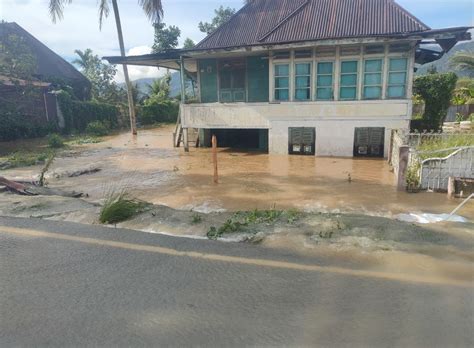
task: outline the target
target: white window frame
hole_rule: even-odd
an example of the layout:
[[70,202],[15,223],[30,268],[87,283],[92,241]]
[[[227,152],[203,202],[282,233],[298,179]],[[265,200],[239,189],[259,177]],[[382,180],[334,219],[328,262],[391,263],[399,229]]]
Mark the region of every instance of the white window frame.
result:
[[[313,92],[312,84],[313,72],[313,61],[307,59],[294,59],[293,68],[294,73],[293,76],[293,91],[292,89],[293,96],[293,100],[297,102],[306,102],[314,100],[312,96]],[[309,89],[309,99],[307,99],[301,100],[296,98],[296,92],[298,88],[297,89],[296,81],[297,77],[301,77],[299,76],[304,76],[309,77],[309,86],[304,89]],[[298,65],[299,64],[309,64],[310,68],[310,72],[309,75],[297,75],[296,69],[296,65]]]
[[[291,87],[292,85],[291,80],[292,71],[291,66],[291,62],[287,60],[276,60],[276,64],[274,59],[273,68],[273,88],[272,92],[273,96],[272,100],[278,102],[287,102],[291,101]],[[287,76],[288,80],[288,87],[283,88],[279,87],[276,87],[276,79],[278,78],[282,78]],[[285,90],[288,89],[288,99],[286,100],[282,100],[276,99],[276,91],[279,90]],[[288,67],[288,75],[276,75],[276,68],[277,66],[281,66],[283,65],[287,65]]]
[[[360,80],[361,61],[359,56],[355,56],[352,58],[348,56],[343,58],[345,59],[340,59],[339,64],[339,78],[338,76],[339,84],[339,100],[342,101],[355,101],[360,100]],[[342,73],[342,64],[345,62],[357,62],[357,66],[356,77],[357,78],[356,83],[354,86],[342,86],[342,76],[347,75],[352,75],[355,73]],[[355,87],[356,89],[355,99],[343,99],[341,96],[341,89],[344,88],[348,88],[351,87]]]
[[[384,95],[384,77],[385,57],[384,55],[376,54],[378,55],[373,54],[375,55],[365,55],[363,60],[362,62],[363,66],[362,83],[362,99],[365,100],[382,100]],[[366,74],[376,74],[372,72],[366,72],[366,61],[370,61],[372,60],[377,60],[381,61],[382,64],[381,69],[379,73],[381,77],[381,81],[380,84],[374,85],[367,85],[365,84],[365,80]],[[380,97],[378,98],[366,98],[364,93],[366,87],[380,87]]]
[[[314,100],[317,101],[328,102],[337,100],[336,99],[335,91],[336,69],[336,59],[331,59],[328,57],[330,59],[325,59],[321,58],[320,60],[316,60],[315,63],[315,68],[314,66],[315,73],[314,86],[315,84]],[[318,86],[318,77],[320,76],[318,73],[318,65],[321,63],[332,63],[332,71],[331,75],[332,79],[332,83],[331,87],[332,91],[332,98],[330,99],[318,99],[317,95],[318,89],[320,89]],[[329,76],[329,74],[321,74],[321,76]],[[326,87],[321,87],[321,89],[324,88],[328,88]]]

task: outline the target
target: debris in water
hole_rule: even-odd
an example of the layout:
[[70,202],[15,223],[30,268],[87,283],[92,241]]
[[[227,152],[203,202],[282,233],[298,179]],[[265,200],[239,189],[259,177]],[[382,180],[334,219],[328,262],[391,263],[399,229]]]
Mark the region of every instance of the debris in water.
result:
[[450,214],[430,214],[426,213],[420,214],[415,214],[411,213],[409,214],[400,214],[396,216],[397,220],[407,222],[424,224],[437,223],[446,221],[455,222],[467,223],[469,221],[462,216],[454,215],[450,216]]

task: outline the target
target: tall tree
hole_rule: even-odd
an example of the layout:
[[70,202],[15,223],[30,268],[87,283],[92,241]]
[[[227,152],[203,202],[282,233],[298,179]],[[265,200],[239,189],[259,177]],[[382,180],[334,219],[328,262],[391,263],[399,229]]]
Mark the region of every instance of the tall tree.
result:
[[233,8],[227,7],[225,8],[221,5],[219,8],[214,10],[215,14],[215,16],[212,20],[211,22],[200,22],[198,25],[200,31],[209,34],[213,32],[215,30],[220,26],[230,19],[230,17],[234,15],[237,11]]
[[175,48],[178,46],[178,40],[181,34],[180,29],[176,26],[172,26],[166,27],[166,23],[155,23],[154,26],[155,31],[153,48],[153,52],[156,53]]
[[81,71],[89,80],[92,86],[91,92],[93,99],[109,103],[121,101],[121,92],[114,80],[117,70],[115,66],[103,62],[98,55],[94,55],[92,49],[86,49],[85,51],[75,50],[78,58],[74,59],[72,63],[78,66]]
[[[125,58],[125,48],[120,17],[117,0],[98,0],[99,8],[99,26],[102,27],[103,20],[110,14],[110,2],[112,5],[116,24],[121,56]],[[138,0],[138,3],[142,8],[149,20],[153,23],[160,23],[163,13],[162,0]],[[127,92],[129,108],[130,120],[132,134],[137,135],[135,111],[133,100],[133,89],[129,77],[127,65],[125,63],[123,66],[125,80],[127,87]],[[73,0],[49,0],[49,11],[53,21],[61,20],[63,17],[64,6],[71,3]]]
[[183,44],[183,49],[190,49],[194,48],[196,44],[195,43],[192,39],[188,38],[186,38]]

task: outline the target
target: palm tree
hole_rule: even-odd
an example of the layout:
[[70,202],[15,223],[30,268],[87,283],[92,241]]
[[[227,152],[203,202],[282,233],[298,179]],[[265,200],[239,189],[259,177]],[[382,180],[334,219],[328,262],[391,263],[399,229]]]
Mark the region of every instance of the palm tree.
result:
[[[121,24],[117,0],[99,0],[99,26],[101,29],[104,18],[108,17],[110,10],[110,2],[112,5],[116,24],[121,56],[125,58],[125,49]],[[149,20],[153,23],[159,23],[163,14],[162,1],[160,0],[138,0],[138,3],[142,8]],[[130,118],[131,130],[133,135],[137,135],[135,111],[134,107],[132,86],[129,77],[127,64],[124,64],[123,67],[125,82],[127,86],[127,92]],[[64,6],[71,3],[73,0],[49,0],[49,11],[53,22],[63,19],[63,14]]]
[[451,65],[461,70],[465,70],[470,72],[474,72],[474,53],[469,51],[461,51],[457,53],[451,58]]

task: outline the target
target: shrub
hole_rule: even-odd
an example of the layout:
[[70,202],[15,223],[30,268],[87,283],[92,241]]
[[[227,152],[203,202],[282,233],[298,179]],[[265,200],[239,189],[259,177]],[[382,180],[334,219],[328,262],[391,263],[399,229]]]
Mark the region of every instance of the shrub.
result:
[[179,108],[179,103],[171,100],[167,100],[159,101],[152,100],[140,108],[138,115],[138,118],[142,124],[147,125],[158,123],[167,123],[176,122],[178,116]]
[[67,93],[62,93],[58,94],[58,101],[65,120],[65,132],[69,133],[74,130],[81,132],[84,132],[89,124],[95,121],[109,122],[110,128],[114,128],[118,126],[118,121],[120,117],[120,111],[116,106],[104,103],[92,102],[84,102],[75,100]]
[[449,108],[458,77],[453,73],[447,73],[445,74],[433,74],[417,77],[414,82],[414,93],[420,96],[425,102],[425,111],[423,115],[423,126],[430,130],[439,130],[446,115]]
[[104,136],[108,134],[109,134],[111,127],[109,122],[107,121],[94,121],[90,123],[89,123],[86,128],[86,133],[91,135],[98,136]]
[[51,148],[56,149],[64,147],[64,142],[62,138],[57,134],[53,133],[48,136],[48,146]]
[[107,194],[106,200],[100,212],[99,221],[104,224],[107,223],[112,224],[120,222],[127,220],[136,215],[143,212],[147,208],[149,204],[145,202],[140,201],[130,197],[124,190],[119,193],[112,192]]

